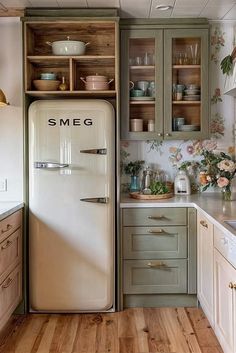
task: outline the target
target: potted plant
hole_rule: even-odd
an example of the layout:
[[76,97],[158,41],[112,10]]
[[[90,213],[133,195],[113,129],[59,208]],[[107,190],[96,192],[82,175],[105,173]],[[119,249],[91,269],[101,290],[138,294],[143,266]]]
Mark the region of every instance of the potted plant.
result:
[[124,166],[125,175],[126,174],[131,176],[130,191],[139,191],[140,189],[138,177],[144,163],[144,161],[142,160],[137,160],[132,162],[130,162]]
[[202,187],[202,191],[206,191],[208,187],[213,186],[213,187],[217,186],[221,189],[224,200],[231,200],[231,182],[234,177],[236,169],[236,164],[232,157],[228,155],[223,152],[216,154],[211,151],[203,151],[202,154],[204,158],[201,162],[202,169],[202,173],[204,173],[204,178],[200,178],[200,182]]

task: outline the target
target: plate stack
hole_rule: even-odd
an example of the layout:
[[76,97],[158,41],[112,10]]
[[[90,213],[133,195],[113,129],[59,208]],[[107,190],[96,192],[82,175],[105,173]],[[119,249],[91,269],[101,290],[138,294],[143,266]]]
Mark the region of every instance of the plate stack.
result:
[[186,89],[184,91],[184,95],[183,100],[186,101],[200,101],[201,97],[200,92],[200,86],[193,84],[188,84],[190,85],[186,85]]

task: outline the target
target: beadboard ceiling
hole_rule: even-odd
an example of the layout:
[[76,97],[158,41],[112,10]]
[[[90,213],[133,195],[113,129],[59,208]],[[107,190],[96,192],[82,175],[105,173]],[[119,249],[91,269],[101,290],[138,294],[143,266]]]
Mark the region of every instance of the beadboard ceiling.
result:
[[[236,0],[0,0],[0,15],[5,12],[5,16],[13,8],[40,7],[48,8],[46,7],[61,8],[65,7],[90,8],[119,8],[121,17],[125,18],[129,17],[142,18],[162,18],[185,17],[205,17],[212,20],[236,20]],[[166,11],[160,11],[156,9],[156,5],[172,5],[173,9]]]

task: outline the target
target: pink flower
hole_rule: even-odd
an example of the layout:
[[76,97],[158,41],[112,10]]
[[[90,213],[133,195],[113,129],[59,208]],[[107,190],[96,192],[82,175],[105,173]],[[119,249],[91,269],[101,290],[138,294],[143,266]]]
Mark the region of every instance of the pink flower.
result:
[[220,177],[217,181],[218,186],[222,188],[223,187],[227,186],[229,184],[229,180],[228,179],[224,177]]
[[194,151],[194,147],[190,145],[188,145],[187,148],[187,153],[191,155],[192,155]]
[[215,96],[220,97],[221,95],[221,93],[220,88],[216,88],[215,91]]

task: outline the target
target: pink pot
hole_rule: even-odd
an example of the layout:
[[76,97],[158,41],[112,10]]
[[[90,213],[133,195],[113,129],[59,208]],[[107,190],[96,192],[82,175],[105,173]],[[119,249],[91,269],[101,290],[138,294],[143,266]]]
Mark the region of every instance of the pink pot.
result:
[[112,79],[108,81],[106,76],[101,76],[95,75],[97,76],[88,76],[87,75],[86,80],[82,77],[80,78],[85,84],[85,90],[92,90],[90,91],[97,90],[103,91],[105,90],[109,90],[109,84],[115,80],[113,79]]

